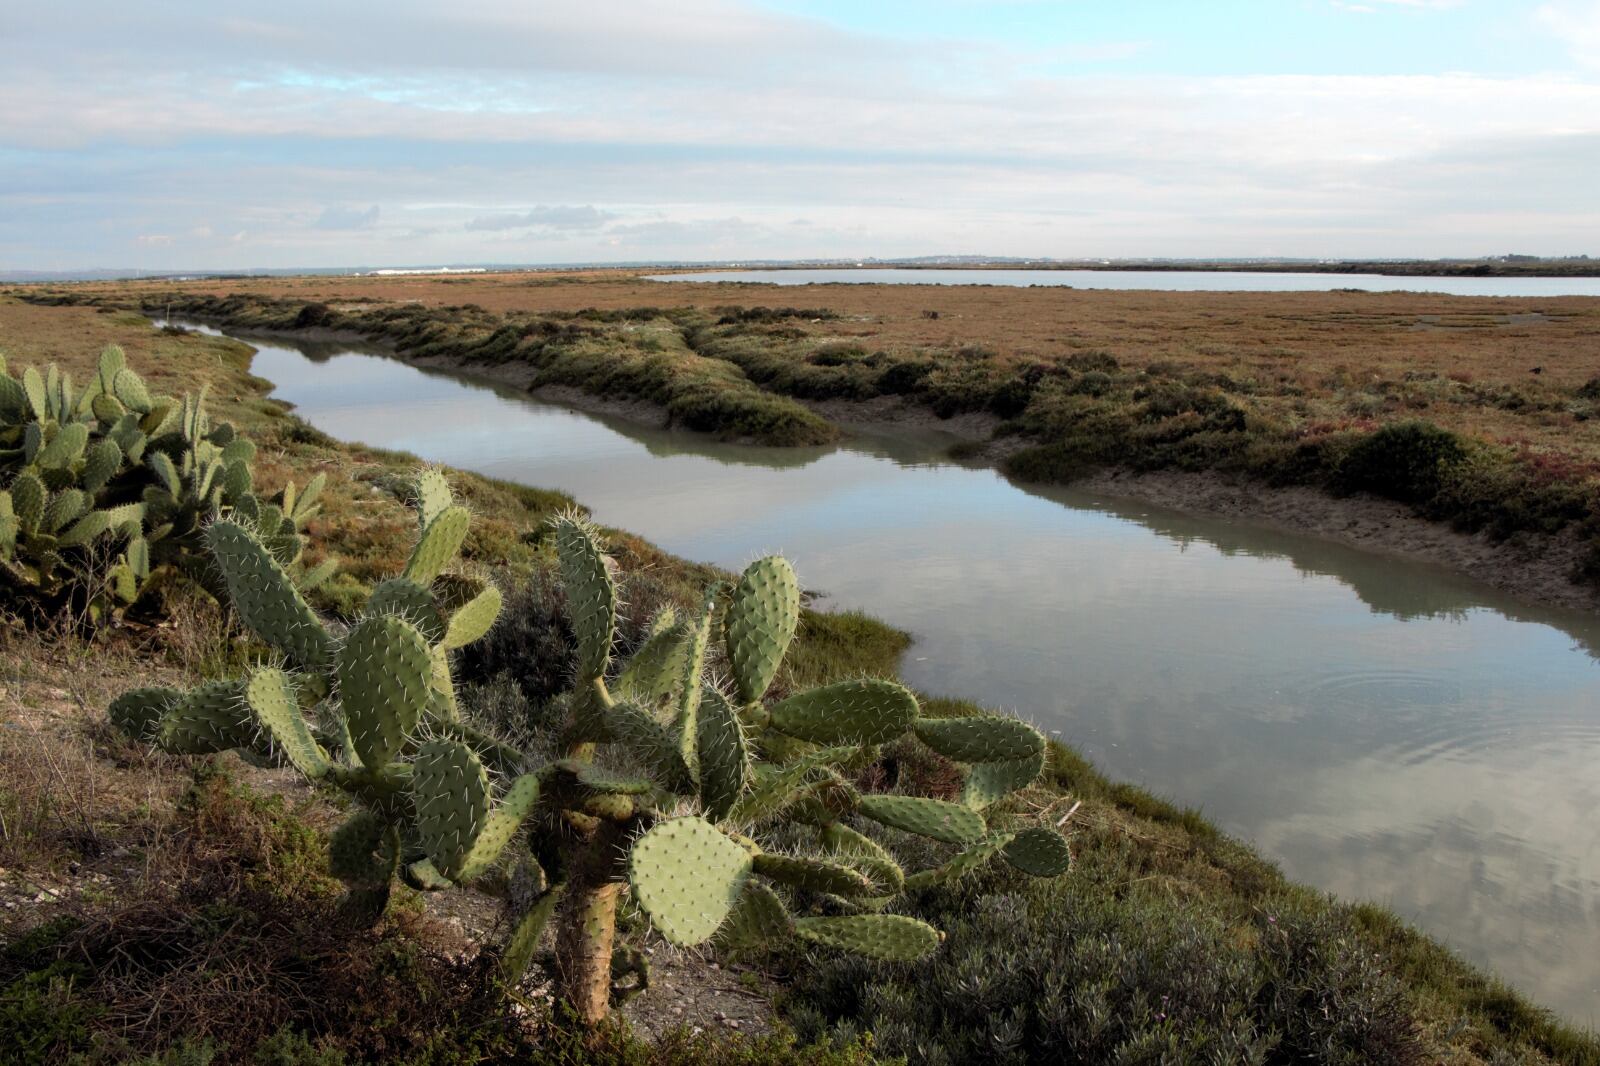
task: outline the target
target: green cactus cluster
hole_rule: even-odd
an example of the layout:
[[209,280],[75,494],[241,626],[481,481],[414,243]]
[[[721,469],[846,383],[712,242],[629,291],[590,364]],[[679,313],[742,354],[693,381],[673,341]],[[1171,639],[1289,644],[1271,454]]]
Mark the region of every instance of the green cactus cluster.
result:
[[222,514],[234,514],[253,523],[289,563],[299,558],[304,522],[315,513],[316,484],[296,496],[292,485],[274,500],[261,499],[252,482],[253,445],[226,423],[210,424],[203,396],[156,397],[128,363],[121,348],[113,345],[102,351],[95,374],[80,388],[58,366],[30,367],[14,378],[0,355],[0,583],[34,601],[51,605],[79,590],[93,618],[133,603],[151,586],[153,574],[177,570],[205,583],[210,573],[200,536],[203,525]]
[[[984,810],[1003,795],[1028,784],[1043,768],[1046,742],[1031,726],[1004,718],[926,718],[913,692],[890,680],[860,678],[769,699],[797,625],[801,595],[792,567],[780,556],[757,560],[731,585],[711,588],[693,618],[663,612],[630,655],[619,655],[617,570],[594,529],[574,515],[556,519],[553,535],[575,640],[576,674],[563,755],[540,761],[471,727],[456,713],[448,654],[488,632],[502,605],[494,587],[451,572],[470,520],[435,471],[417,486],[418,540],[404,574],[377,587],[364,614],[341,633],[317,617],[260,534],[238,522],[214,521],[204,532],[241,620],[273,647],[279,659],[237,682],[215,682],[190,692],[142,688],[123,694],[110,710],[122,728],[177,752],[243,747],[275,753],[312,778],[348,792],[358,808],[329,844],[332,867],[350,886],[353,907],[378,914],[395,877],[424,892],[473,882],[508,896],[510,935],[499,950],[499,973],[509,981],[522,974],[552,916],[557,926],[552,964],[562,997],[589,1021],[649,979],[640,957],[615,943],[617,903],[626,897],[671,944],[807,942],[897,962],[919,958],[938,947],[940,932],[890,908],[904,890],[949,882],[996,860],[1036,877],[1057,876],[1071,865],[1067,844],[1053,829],[994,830]],[[918,743],[970,767],[959,801],[862,791],[854,782],[886,742]],[[506,846],[522,835],[539,890],[514,902],[497,870]],[[891,849],[898,833],[952,845],[943,865],[908,875]],[[635,978],[627,987],[612,985],[616,973]]]

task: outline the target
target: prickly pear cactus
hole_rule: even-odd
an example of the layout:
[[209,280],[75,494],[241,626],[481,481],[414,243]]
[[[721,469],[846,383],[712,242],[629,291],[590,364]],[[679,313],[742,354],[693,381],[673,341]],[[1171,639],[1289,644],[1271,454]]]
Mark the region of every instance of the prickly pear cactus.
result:
[[[595,530],[574,518],[557,521],[556,533],[579,645],[579,681],[592,688],[592,699],[574,702],[574,713],[598,717],[576,725],[574,743],[570,756],[644,768],[654,787],[623,802],[578,804],[584,791],[553,787],[551,798],[575,804],[550,823],[610,847],[604,883],[625,877],[632,900],[665,940],[688,947],[716,937],[775,946],[790,938],[900,962],[934,951],[941,935],[919,920],[883,911],[908,884],[923,888],[953,880],[999,859],[1033,876],[1058,876],[1071,861],[1066,842],[1055,830],[1035,827],[1020,833],[990,829],[984,809],[1033,780],[1043,767],[1046,745],[1038,732],[1020,721],[989,717],[925,718],[913,692],[883,679],[847,680],[765,702],[781,680],[781,666],[800,618],[798,584],[788,563],[777,556],[756,561],[723,595],[709,596],[698,619],[660,618],[629,662],[614,663],[616,579]],[[847,775],[873,761],[879,744],[920,742],[946,758],[971,765],[961,802],[860,792]],[[598,1001],[582,984],[602,980],[588,961],[612,951],[610,927],[593,920],[600,889],[583,890],[575,876],[565,885],[564,922],[584,918],[585,937],[558,937],[556,979],[579,1010]],[[887,845],[898,834],[915,834],[953,848],[946,865],[908,877]],[[765,849],[758,838],[779,827],[792,845],[797,827],[814,834],[810,850]],[[730,678],[726,692],[706,680],[716,670]],[[805,913],[818,905],[854,913],[819,915]],[[563,863],[585,871],[588,863],[568,856]],[[882,841],[866,830],[881,827]]]
[[[616,941],[616,905],[628,898],[658,934],[673,944],[815,945],[890,961],[915,960],[938,948],[939,931],[892,908],[901,893],[949,883],[998,861],[1032,876],[1058,876],[1071,865],[1068,844],[1053,828],[990,825],[989,810],[1040,773],[1047,746],[1037,731],[1011,718],[928,718],[912,692],[889,679],[850,679],[803,692],[787,691],[782,665],[799,622],[799,587],[789,563],[777,556],[758,560],[732,585],[709,590],[697,615],[664,614],[626,662],[617,649],[618,573],[597,531],[575,515],[558,518],[553,532],[578,649],[564,756],[542,764],[462,722],[456,715],[448,652],[486,633],[500,609],[499,593],[450,572],[469,520],[435,471],[417,485],[418,543],[403,576],[381,584],[363,616],[342,633],[316,619],[259,536],[240,526],[214,523],[208,536],[241,618],[283,656],[243,681],[186,693],[135,689],[113,704],[112,718],[133,734],[190,751],[245,743],[282,756],[310,777],[348,792],[360,808],[331,844],[332,868],[350,883],[353,911],[376,916],[393,874],[422,892],[471,883],[493,889],[505,879],[488,877],[520,834],[543,891],[511,905],[497,973],[513,982],[534,956],[546,922],[557,925],[550,965],[563,998],[590,1022],[649,981],[642,956]],[[968,768],[960,802],[864,791],[855,780],[890,743],[919,744]],[[942,865],[907,875],[894,850],[909,833],[948,849]]]
[[[332,869],[351,884],[351,912],[375,919],[381,913],[394,874],[430,889],[473,880],[490,868],[539,798],[539,778],[527,775],[503,785],[501,775],[520,766],[522,756],[456,720],[448,651],[487,632],[498,615],[501,598],[495,587],[469,574],[441,572],[454,564],[461,537],[453,533],[441,548],[437,518],[467,512],[446,502],[422,530],[413,560],[426,555],[427,565],[378,586],[363,617],[341,630],[321,620],[307,603],[287,561],[274,549],[270,530],[246,519],[211,521],[202,535],[234,613],[279,657],[237,681],[216,683],[184,693],[163,689],[135,689],[112,703],[111,719],[131,735],[178,753],[197,754],[242,748],[259,757],[281,757],[308,777],[347,791],[360,808],[333,840]],[[291,488],[283,502],[290,512],[309,515],[314,491],[296,496]]]
[[204,396],[176,398],[154,396],[114,344],[102,351],[95,375],[80,389],[58,367],[28,368],[14,379],[0,358],[0,585],[45,609],[76,598],[91,622],[133,604],[164,574],[180,573],[207,584],[201,531],[206,523],[233,512],[260,528],[286,563],[298,558],[303,524],[314,512],[314,502],[291,501],[287,509],[257,499],[252,482],[253,445],[223,422],[213,426],[205,413]]

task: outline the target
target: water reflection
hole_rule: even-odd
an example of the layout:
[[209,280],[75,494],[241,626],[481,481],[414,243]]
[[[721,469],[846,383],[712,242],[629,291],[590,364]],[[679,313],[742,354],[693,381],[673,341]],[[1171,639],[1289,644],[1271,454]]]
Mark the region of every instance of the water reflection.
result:
[[1082,748],[1112,775],[1149,784],[1258,844],[1293,876],[1347,897],[1386,903],[1573,1019],[1592,1024],[1600,979],[1600,844],[1593,829],[1600,802],[1599,622],[1588,616],[1528,606],[1439,570],[1274,530],[1194,517],[1064,489],[1014,486],[993,472],[943,461],[952,438],[939,433],[859,437],[842,446],[794,452],[726,444],[541,404],[513,391],[419,370],[379,357],[261,343],[254,369],[323,431],[502,477],[573,492],[604,522],[639,532],[671,551],[734,568],[769,550],[784,550],[831,605],[870,609],[918,636],[904,671],[915,686],[1014,709]]

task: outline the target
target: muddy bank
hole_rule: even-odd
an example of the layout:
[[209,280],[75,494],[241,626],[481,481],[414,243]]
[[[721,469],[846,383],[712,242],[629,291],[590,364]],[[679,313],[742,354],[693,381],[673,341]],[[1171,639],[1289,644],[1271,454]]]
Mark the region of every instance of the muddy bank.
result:
[[1569,579],[1581,561],[1587,546],[1572,533],[1554,536],[1520,534],[1499,542],[1483,533],[1467,534],[1417,516],[1404,504],[1366,495],[1338,497],[1307,487],[1275,487],[1207,472],[1162,471],[1143,473],[1106,470],[1075,482],[1072,487],[1199,515],[1252,522],[1291,532],[1313,535],[1413,561],[1441,565],[1533,603],[1570,609],[1600,610],[1600,590],[1576,584]]
[[[999,417],[988,412],[968,412],[943,419],[929,408],[900,396],[881,396],[867,400],[801,400],[809,409],[847,430],[853,427],[865,428],[908,427],[935,429],[973,443],[994,441],[994,436],[1002,421]],[[1001,443],[985,446],[985,455]]]

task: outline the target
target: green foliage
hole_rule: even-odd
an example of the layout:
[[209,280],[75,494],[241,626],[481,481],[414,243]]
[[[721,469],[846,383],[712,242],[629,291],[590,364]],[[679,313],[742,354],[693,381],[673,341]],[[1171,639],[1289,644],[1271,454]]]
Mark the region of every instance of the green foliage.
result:
[[1413,504],[1425,503],[1436,497],[1453,472],[1468,459],[1468,449],[1457,435],[1426,422],[1413,421],[1385,425],[1362,439],[1346,453],[1335,475],[1339,484],[1349,490],[1365,491]]
[[[763,704],[799,624],[799,585],[785,559],[759,559],[724,597],[713,586],[693,621],[662,616],[631,661],[618,663],[616,564],[605,555],[597,532],[574,515],[559,517],[554,530],[575,646],[567,757],[538,766],[535,755],[485,735],[457,717],[446,640],[488,631],[500,599],[460,575],[443,575],[465,538],[465,513],[438,478],[426,475],[416,494],[420,533],[405,578],[386,582],[336,647],[263,540],[242,525],[214,522],[207,536],[242,621],[287,657],[292,672],[266,664],[243,680],[214,682],[189,693],[140,689],[118,698],[111,717],[129,732],[186,754],[240,747],[281,754],[308,776],[342,789],[360,806],[331,842],[333,868],[350,886],[349,913],[377,917],[393,872],[424,891],[477,882],[491,870],[523,825],[549,887],[513,915],[501,973],[511,980],[530,953],[528,925],[565,890],[559,941],[585,944],[583,959],[612,951],[614,895],[597,889],[625,878],[640,910],[664,937],[685,947],[712,939],[750,892],[766,916],[760,924],[779,944],[792,938],[904,960],[935,949],[935,929],[904,915],[880,913],[906,880],[891,852],[845,822],[856,817],[935,841],[968,844],[987,832],[978,807],[904,795],[860,794],[839,771],[872,763],[878,744],[927,734],[935,750],[974,761],[1043,766],[1044,738],[1021,722],[979,717],[920,722],[916,696],[897,683],[872,678],[841,681]],[[1057,841],[1056,851],[1038,843],[1018,866],[1047,877],[1065,871],[1065,843],[1051,830],[1037,829]],[[563,972],[563,994],[594,1021],[596,972]],[[726,656],[736,681],[732,698],[706,681],[712,652]],[[824,898],[861,900],[861,913],[817,916],[805,912]],[[765,849],[748,835],[759,830],[784,838],[784,849]],[[1013,771],[1005,781],[1020,789],[1034,776]],[[612,682],[645,702],[613,698]],[[797,832],[813,842],[794,852]]]
[[1268,910],[1253,933],[1254,947],[1202,908],[1174,908],[1155,898],[1063,889],[1054,881],[1035,881],[1010,894],[952,893],[935,909],[949,923],[946,949],[913,967],[895,967],[847,956],[830,959],[801,974],[790,1015],[807,1038],[871,1029],[884,1051],[935,1064],[989,1061],[1004,1064],[1050,1061],[1097,1062],[1399,1064],[1422,1061],[1419,1042],[1401,988],[1360,945],[1348,925],[1322,911],[1320,917],[1294,908]]
[[204,524],[228,512],[250,523],[286,566],[300,555],[300,528],[315,512],[315,484],[296,501],[292,484],[272,502],[256,496],[251,468],[255,448],[227,423],[210,424],[203,396],[154,397],[114,344],[101,353],[96,375],[80,390],[53,365],[42,372],[30,366],[19,380],[0,370],[0,586],[43,612],[71,604],[93,622],[125,609],[166,576],[180,574],[210,585],[200,538]]
[[97,1012],[94,1003],[74,994],[74,986],[88,976],[82,966],[58,962],[24,975],[0,990],[0,1032],[6,1035],[5,1061],[22,1066],[42,1066],[86,1045],[89,1038],[88,1023]]

